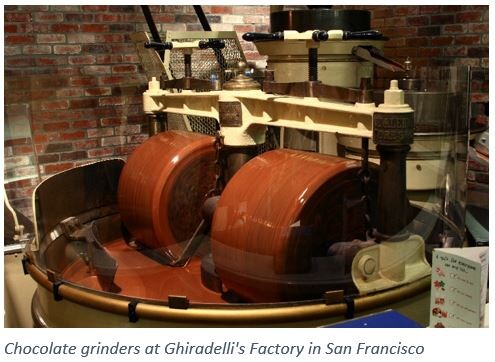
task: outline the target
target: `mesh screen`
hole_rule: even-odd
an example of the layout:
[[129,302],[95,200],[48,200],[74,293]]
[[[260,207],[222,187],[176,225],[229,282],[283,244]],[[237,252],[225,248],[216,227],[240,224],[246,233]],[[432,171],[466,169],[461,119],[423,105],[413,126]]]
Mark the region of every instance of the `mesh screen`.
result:
[[[198,51],[194,51],[192,55],[192,76],[201,79],[209,80],[212,74],[221,75],[225,75],[224,81],[228,81],[233,75],[239,61],[244,60],[244,56],[241,52],[235,39],[224,39],[225,48],[217,50],[210,49],[206,49]],[[169,67],[174,78],[180,78],[184,77],[184,57],[182,51],[172,49],[170,55],[170,62]],[[191,42],[199,39],[184,39],[176,40],[173,41],[182,42]],[[200,39],[205,41],[218,39],[206,39]]]
[[[199,79],[209,80],[214,73],[217,77],[223,77],[222,81],[227,81],[233,77],[234,73],[233,69],[236,69],[238,62],[245,59],[239,47],[236,39],[228,39],[224,38],[225,46],[223,49],[207,49],[194,51],[191,58],[192,70],[192,76]],[[186,116],[192,131],[209,135],[215,135],[217,129],[216,120],[211,118],[194,116]],[[182,51],[172,49],[170,53],[170,59],[169,68],[173,77],[177,79],[184,77],[184,57]],[[199,39],[186,38],[184,39],[172,39],[177,42],[191,42]],[[219,40],[216,38],[212,39],[208,38],[198,40]],[[175,115],[180,117],[183,119],[181,115]]]

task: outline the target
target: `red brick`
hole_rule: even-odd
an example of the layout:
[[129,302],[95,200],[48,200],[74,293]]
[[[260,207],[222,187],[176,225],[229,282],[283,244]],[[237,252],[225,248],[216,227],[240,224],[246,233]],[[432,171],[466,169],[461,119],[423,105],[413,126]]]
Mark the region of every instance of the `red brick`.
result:
[[468,11],[464,12],[460,12],[456,14],[456,22],[460,23],[479,22],[482,20],[483,16],[483,12],[479,11]]
[[36,39],[37,43],[64,43],[66,40],[66,36],[63,34],[40,34],[36,36]]
[[104,12],[108,10],[110,8],[106,5],[84,5],[80,7],[83,12],[89,11],[87,12]]
[[110,53],[112,48],[111,49],[111,45],[105,44],[84,44],[83,47],[83,52],[99,54],[106,53]]
[[82,70],[83,73],[86,74],[94,75],[95,74],[110,74],[111,72],[111,68],[110,66],[98,65],[92,65],[88,66],[85,66]]
[[432,15],[431,18],[431,25],[436,25],[451,24],[455,23],[455,20],[454,15],[450,14],[443,14],[439,15]]
[[100,64],[120,63],[124,62],[123,61],[123,59],[122,55],[114,54],[116,55],[98,55],[97,58],[97,63]]
[[384,19],[385,25],[385,27],[399,27],[406,26],[406,18],[404,17],[391,17]]
[[63,161],[69,161],[73,160],[75,161],[87,158],[87,154],[86,151],[72,151],[74,152],[65,153],[61,153],[60,156],[60,160]]
[[33,138],[35,144],[46,144],[48,142],[48,138],[46,134],[35,134]]
[[73,162],[65,162],[67,163],[48,164],[44,165],[41,167],[44,174],[52,174],[67,170],[75,166]]
[[93,64],[97,61],[96,60],[95,56],[91,55],[82,55],[80,56],[70,56],[69,59],[69,64]]
[[406,42],[406,38],[392,38],[387,42],[386,43],[386,47],[401,47],[405,46]]
[[488,57],[489,55],[489,48],[487,47],[471,47],[467,49],[467,54],[469,57],[478,58]]
[[230,14],[234,13],[243,14],[255,14],[249,6],[234,6],[236,7],[228,6],[211,6],[210,11],[210,13],[215,14]]
[[419,9],[419,13],[422,14],[427,14],[438,13],[440,10],[440,6],[436,5],[431,5],[427,6],[420,6]]
[[72,144],[70,143],[51,143],[47,145],[46,144],[46,148],[45,152],[48,153],[64,152],[68,151],[72,151]]
[[140,63],[140,59],[138,55],[124,55],[123,58],[123,62],[128,63]]
[[39,164],[54,163],[59,161],[60,159],[60,158],[59,154],[39,154],[41,155],[37,155],[37,160]]
[[474,33],[488,33],[489,31],[489,24],[487,23],[471,23],[473,24],[469,24],[469,32]]
[[57,54],[77,54],[81,52],[81,46],[79,45],[55,45],[54,48],[54,53]]
[[67,37],[67,41],[68,43],[83,44],[91,43],[91,44],[95,42],[95,34],[80,33],[78,34],[68,34]]
[[100,84],[105,85],[111,85],[127,83],[127,77],[123,76],[107,76],[105,77],[100,77],[99,80]]
[[114,65],[116,66],[112,66],[112,72],[115,73],[135,73],[137,70],[137,66],[135,65]]
[[412,48],[397,48],[396,51],[396,56],[403,57],[410,57],[412,58],[417,56],[418,52],[418,48],[414,47],[410,47]]
[[62,140],[66,140],[81,139],[86,137],[86,132],[84,131],[72,131],[68,132],[60,133],[60,134],[59,138]]
[[69,83],[72,86],[78,87],[87,86],[93,86],[97,84],[97,79],[94,77],[81,76],[77,76],[75,77],[71,77]]
[[125,103],[125,98],[123,97],[103,97],[99,99],[99,105],[102,106],[113,106],[124,105]]
[[97,127],[98,123],[96,120],[78,120],[80,121],[76,121],[72,122],[72,127],[75,128],[93,128]]
[[111,52],[117,54],[131,53],[135,53],[136,52],[135,47],[135,45],[128,43],[130,44],[112,44],[111,47]]
[[396,6],[394,12],[396,16],[412,15],[416,15],[418,12],[418,7],[416,6]]
[[81,22],[92,23],[94,20],[94,15],[92,14],[72,13],[68,13],[70,14],[65,14],[65,20],[68,22]]
[[31,20],[31,15],[28,13],[20,13],[16,12],[14,13],[4,13],[4,21],[7,22],[30,22]]
[[475,45],[480,44],[481,40],[481,36],[479,35],[467,35],[463,36],[456,36],[455,41],[456,44],[461,45]]
[[118,126],[126,123],[126,117],[111,117],[109,118],[103,118],[100,120],[101,126]]
[[23,137],[24,138],[18,138],[7,140],[4,141],[4,145],[7,146],[23,145],[32,143],[31,142],[31,140],[32,139]]
[[108,25],[102,24],[83,24],[82,26],[82,30],[83,32],[94,33],[107,32],[108,30]]
[[407,38],[406,41],[406,46],[411,47],[415,46],[418,47],[423,46],[427,46],[429,41],[429,38],[423,37],[418,37],[414,38]]
[[57,100],[55,101],[46,101],[41,103],[40,106],[41,110],[50,110],[48,111],[67,109],[69,106],[69,102],[66,100]]
[[62,24],[54,24],[51,26],[51,30],[56,33],[72,33],[79,32],[80,30],[80,25],[78,24],[66,24],[60,23]]
[[266,22],[266,18],[263,16],[256,15],[254,16],[244,16],[243,20],[244,21],[240,23],[249,24],[255,24],[264,23]]
[[67,98],[76,97],[80,97],[84,95],[84,90],[80,88],[62,88],[56,90],[56,96],[58,97]]
[[424,27],[419,27],[417,30],[417,35],[420,36],[431,36],[440,35],[441,31],[441,30],[440,26],[428,26]]
[[79,67],[56,67],[58,68],[56,70],[57,74],[68,77],[70,76],[75,75],[81,74],[80,69]]
[[34,43],[35,39],[35,37],[31,35],[8,35],[6,36],[5,37],[5,43],[8,44],[27,44]]
[[28,45],[23,47],[23,54],[33,55],[38,54],[51,54],[52,51],[51,46],[47,45]]
[[53,99],[55,95],[55,91],[46,89],[41,89],[43,90],[32,90],[30,94],[31,98],[31,100],[38,100],[49,99]]
[[88,149],[95,148],[99,146],[99,140],[93,139],[85,139],[87,140],[79,141],[73,141],[74,149],[79,150],[84,149]]
[[99,148],[97,149],[88,150],[87,152],[88,156],[88,158],[93,158],[108,157],[113,155],[114,153],[114,149],[112,148]]
[[95,39],[96,42],[106,43],[110,42],[108,43],[124,42],[125,40],[125,36],[122,34],[96,34]]
[[103,147],[108,146],[112,146],[121,145],[126,143],[126,137],[124,136],[114,136],[112,137],[103,137],[101,140],[101,144]]
[[475,93],[477,94],[472,94],[471,99],[472,102],[475,103],[488,103],[489,101],[489,95],[484,93]]
[[141,126],[139,125],[123,125],[125,126],[116,127],[115,130],[115,135],[126,135],[139,134],[141,131]]
[[414,27],[397,27],[399,28],[395,28],[391,33],[394,37],[409,36],[414,36],[418,35],[418,28]]
[[408,17],[407,20],[407,25],[416,26],[429,25],[429,17],[427,16],[416,16],[412,17]]
[[32,67],[36,64],[34,58],[18,57],[12,57],[7,59],[6,60],[6,65],[10,67]]
[[4,32],[7,33],[16,33],[17,31],[17,25],[15,24],[4,24]]
[[82,99],[76,99],[70,100],[70,109],[93,108],[96,107],[98,103],[97,99],[91,98],[84,98]]
[[51,26],[47,23],[19,23],[17,24],[18,28],[18,33],[48,33],[49,31],[49,26]]
[[43,125],[43,130],[46,131],[57,131],[67,129],[69,128],[69,123],[67,122],[55,122],[51,123],[48,123]]
[[56,65],[60,65],[67,64],[67,59],[63,57],[53,56],[55,57],[40,57],[35,60],[37,65],[47,66]]
[[64,17],[62,13],[42,12],[44,13],[36,13],[34,14],[34,18],[36,22],[47,22],[58,23],[63,22]]
[[114,135],[114,129],[109,127],[107,128],[100,128],[88,129],[87,131],[88,135],[88,139],[89,138],[112,136]]
[[85,95],[88,96],[100,96],[111,95],[112,91],[111,88],[107,87],[99,87],[95,88],[89,88],[84,90]]
[[452,12],[457,12],[461,10],[462,8],[462,6],[458,5],[445,5],[444,7],[443,5],[441,11],[445,13]]
[[392,10],[390,7],[386,6],[381,6],[380,8],[374,9],[373,10],[373,18],[383,18],[385,19],[392,16]]
[[450,36],[443,36],[439,37],[432,37],[431,40],[431,45],[434,46],[443,46],[452,45],[454,42],[454,37]]
[[13,148],[13,152],[15,155],[19,155],[32,154],[34,151],[33,146],[31,145],[27,146],[17,146]]
[[419,48],[418,55],[418,56],[427,57],[431,57],[438,56],[442,55],[442,48]]
[[127,143],[136,143],[141,144],[148,139],[148,135],[140,134],[139,135],[135,135],[127,136],[126,141],[127,139]]
[[[119,14],[106,13],[102,13],[100,14],[95,14],[95,21],[98,22],[119,22],[121,19],[121,15]],[[159,19],[155,18],[155,15],[154,18],[155,22],[159,22]]]
[[467,48],[464,46],[452,46],[450,47],[445,47],[443,50],[443,54],[446,56],[453,56],[457,57],[461,56],[465,56],[469,53],[467,53]]
[[443,33],[464,33],[466,29],[464,28],[467,26],[460,24],[452,24],[450,25],[445,25],[443,28]]
[[4,54],[5,56],[9,56],[20,55],[22,50],[21,46],[4,46]]

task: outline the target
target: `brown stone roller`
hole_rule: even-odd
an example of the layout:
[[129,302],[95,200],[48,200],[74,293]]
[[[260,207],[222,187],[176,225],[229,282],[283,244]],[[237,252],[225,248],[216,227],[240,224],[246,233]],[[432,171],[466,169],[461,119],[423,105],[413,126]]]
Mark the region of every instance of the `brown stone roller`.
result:
[[211,232],[213,257],[217,271],[225,286],[250,301],[267,302],[321,297],[324,292],[333,288],[343,288],[350,283],[342,260],[326,256],[329,246],[336,242],[363,239],[365,235],[364,214],[365,210],[358,173],[361,165],[358,161],[313,153],[289,150],[274,150],[256,157],[243,166],[228,183],[222,194],[214,215]]
[[179,255],[182,249],[181,243],[188,241],[201,221],[201,209],[209,191],[213,189],[215,181],[215,149],[213,137],[189,132],[177,131],[166,131],[148,139],[131,154],[123,170],[119,180],[118,199],[122,221],[133,237],[140,243],[152,249],[165,248],[175,256]]

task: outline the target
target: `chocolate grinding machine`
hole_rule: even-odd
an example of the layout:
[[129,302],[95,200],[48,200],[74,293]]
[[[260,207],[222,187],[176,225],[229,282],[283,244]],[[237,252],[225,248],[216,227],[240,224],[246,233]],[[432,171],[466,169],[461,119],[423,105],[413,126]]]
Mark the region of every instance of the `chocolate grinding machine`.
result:
[[[431,268],[428,261],[433,247],[462,244],[463,235],[447,217],[450,211],[463,209],[456,187],[459,173],[437,193],[443,196],[442,210],[425,209],[408,201],[406,190],[406,158],[414,139],[415,111],[406,101],[398,80],[391,80],[379,104],[375,104],[370,62],[399,71],[402,66],[384,57],[379,49],[385,40],[378,31],[321,27],[310,30],[282,30],[264,34],[248,33],[242,36],[261,50],[290,48],[306,54],[307,78],[287,82],[269,59],[262,86],[247,75],[244,62],[239,62],[238,69],[219,73],[217,68],[201,80],[194,68],[194,56],[206,51],[221,59],[227,43],[212,32],[197,32],[179,41],[151,42],[144,44],[153,54],[178,52],[183,61],[179,77],[152,77],[142,100],[154,132],[127,160],[107,160],[69,170],[44,181],[36,188],[32,203],[36,216],[36,241],[27,248],[23,266],[39,285],[32,304],[35,323],[41,326],[156,326],[317,326],[391,307],[427,325]],[[274,128],[291,129],[360,140],[359,159],[273,146]],[[319,80],[319,52],[344,53],[349,60],[350,84],[336,85]],[[207,134],[171,128],[171,115],[201,123],[203,119],[214,120],[214,132]],[[448,150],[455,171],[461,152],[454,145]],[[370,142],[375,146],[379,166],[369,162]],[[449,135],[457,140],[468,136],[454,131]]]

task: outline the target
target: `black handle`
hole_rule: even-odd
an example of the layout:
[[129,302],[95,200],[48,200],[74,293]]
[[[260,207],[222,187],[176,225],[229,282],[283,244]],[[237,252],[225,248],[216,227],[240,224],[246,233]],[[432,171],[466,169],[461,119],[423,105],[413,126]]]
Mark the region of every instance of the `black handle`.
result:
[[243,34],[242,38],[246,41],[254,42],[259,41],[270,41],[283,40],[284,36],[283,32],[269,33],[257,33],[250,32]]
[[158,51],[163,50],[169,50],[173,48],[173,44],[170,42],[164,42],[166,43],[150,41],[145,43],[144,42],[144,47],[148,49],[152,48]]
[[225,48],[225,42],[221,40],[210,40],[208,41],[199,41],[199,48],[202,49],[208,49],[206,48],[215,49],[221,49]]
[[365,31],[358,31],[356,32],[344,31],[343,38],[343,40],[366,39],[381,39],[386,40],[382,33],[376,30],[367,30]]

